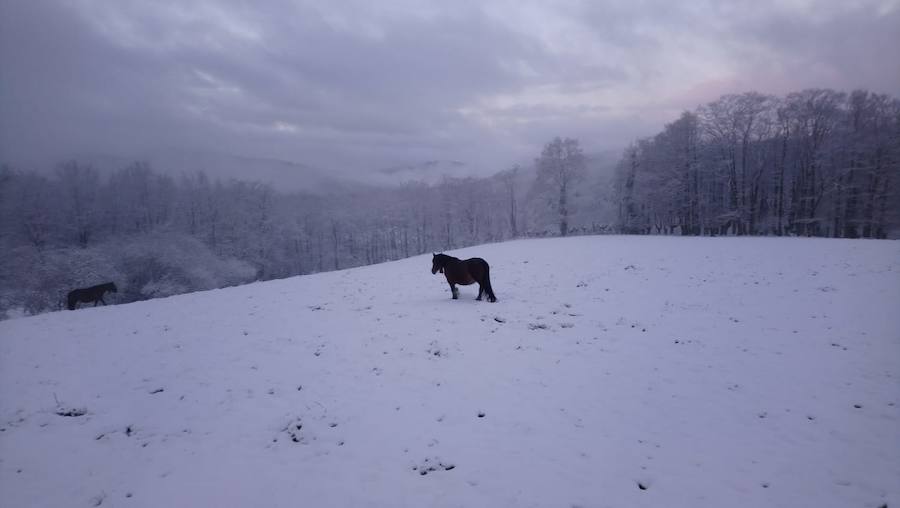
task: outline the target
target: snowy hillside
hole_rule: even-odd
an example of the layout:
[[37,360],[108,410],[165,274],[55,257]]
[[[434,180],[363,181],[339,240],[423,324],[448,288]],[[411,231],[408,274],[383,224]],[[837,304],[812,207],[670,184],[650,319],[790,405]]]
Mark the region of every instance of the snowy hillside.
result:
[[451,252],[460,257],[481,256],[489,261],[498,303],[475,302],[476,286],[462,287],[461,299],[453,302],[441,275],[430,275],[430,255],[385,264],[126,305],[58,313],[0,322],[0,506],[254,506],[455,506],[616,507],[778,506],[875,507],[900,505],[900,242],[751,238],[584,237],[510,242]]

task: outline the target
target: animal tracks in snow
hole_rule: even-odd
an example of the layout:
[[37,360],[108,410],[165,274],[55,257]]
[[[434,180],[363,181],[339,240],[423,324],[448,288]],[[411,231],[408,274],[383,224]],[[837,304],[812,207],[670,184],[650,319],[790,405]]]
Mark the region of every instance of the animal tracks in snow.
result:
[[88,413],[86,408],[60,408],[55,412],[58,416],[67,417],[78,417],[83,416]]
[[[392,505],[391,489],[347,489],[346,485],[418,485],[418,505],[491,505],[634,506],[665,498],[670,504],[724,506],[737,498],[748,506],[765,506],[802,498],[811,506],[880,506],[895,499],[897,460],[883,445],[896,440],[900,401],[896,394],[896,316],[882,299],[897,299],[897,246],[796,239],[679,239],[600,237],[479,246],[495,267],[499,305],[477,303],[471,286],[456,303],[416,258],[341,273],[317,275],[80,313],[61,313],[0,322],[3,381],[0,385],[0,490],[17,506],[90,506],[92,495],[105,506],[126,506],[129,493],[140,506],[169,506],[173,499],[195,499],[199,505],[252,504],[265,489],[265,503],[287,505],[299,498],[312,505]],[[846,259],[858,274],[858,282],[829,264],[814,276],[806,272],[810,259],[831,263]],[[240,497],[193,487],[212,480],[214,476],[238,487]],[[895,271],[868,278],[865,268],[885,266],[888,258]],[[571,270],[546,270],[549,260],[571,260]],[[48,477],[58,478],[59,488],[44,489]],[[782,471],[802,471],[794,479]]]
[[345,446],[345,441],[338,432],[339,424],[334,420],[325,420],[324,416],[314,418],[292,417],[272,440],[270,445],[281,443],[308,445],[319,443],[325,443],[337,446]]
[[429,347],[426,351],[430,358],[446,358],[448,355],[448,349],[440,344],[438,341],[434,340],[429,343]]
[[437,457],[430,457],[424,459],[422,462],[416,465],[412,466],[412,470],[418,472],[419,475],[424,476],[430,473],[438,471],[452,471],[456,466],[452,463],[444,461]]
[[[303,420],[300,418],[295,418],[290,421],[281,431],[291,442],[301,444],[308,444],[309,439],[315,439],[315,437],[308,437],[308,432],[303,432]],[[277,442],[279,438],[275,438],[272,442]]]

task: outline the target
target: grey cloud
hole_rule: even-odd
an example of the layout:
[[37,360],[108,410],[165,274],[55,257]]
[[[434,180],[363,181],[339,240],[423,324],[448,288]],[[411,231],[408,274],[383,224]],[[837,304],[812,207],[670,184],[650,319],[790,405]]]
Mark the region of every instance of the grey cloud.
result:
[[[255,157],[272,157],[339,170],[362,171],[432,159],[463,160],[489,171],[533,156],[551,135],[581,135],[587,149],[619,146],[635,136],[653,134],[676,110],[714,99],[712,82],[770,91],[772,70],[780,72],[782,87],[809,87],[797,65],[818,69],[816,86],[862,86],[887,93],[898,88],[900,70],[872,57],[898,35],[898,11],[865,4],[810,17],[760,3],[603,2],[523,4],[546,18],[521,22],[511,4],[354,2],[332,4],[279,1],[260,3],[103,1],[72,3],[39,0],[0,3],[0,160],[40,160],[90,151],[137,157],[161,149],[215,150]],[[678,59],[694,57],[729,62],[735,76],[723,78],[710,63],[709,75],[686,76]],[[550,19],[564,27],[551,30]]]
[[832,80],[832,86],[849,88],[858,87],[868,87],[877,92],[896,94],[900,89],[900,66],[893,62],[892,50],[900,45],[900,8],[895,8],[881,15],[871,9],[849,4],[844,12],[824,20],[817,21],[806,18],[767,18],[760,20],[751,32],[758,44],[768,48],[768,55],[776,54],[783,46],[793,49],[784,59],[784,65],[790,65],[797,76],[797,85],[808,87],[817,85],[810,80]]

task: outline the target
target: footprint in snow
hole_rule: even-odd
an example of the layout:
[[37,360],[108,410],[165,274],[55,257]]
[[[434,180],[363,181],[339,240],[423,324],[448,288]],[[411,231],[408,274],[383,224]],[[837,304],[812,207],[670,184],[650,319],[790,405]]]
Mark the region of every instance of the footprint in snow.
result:
[[[309,438],[304,430],[304,424],[301,418],[295,418],[288,423],[281,431],[291,442],[298,444],[308,444]],[[272,442],[278,442],[277,436]]]
[[87,412],[86,408],[60,408],[55,412],[58,416],[67,417],[77,417],[84,416]]
[[447,357],[448,353],[447,349],[443,347],[437,341],[433,341],[429,344],[429,348],[425,350],[429,356],[434,358],[438,358]]
[[421,463],[412,467],[412,470],[418,472],[419,476],[424,476],[432,472],[441,471],[452,471],[456,466],[451,463],[443,461],[436,457],[432,458],[427,458]]

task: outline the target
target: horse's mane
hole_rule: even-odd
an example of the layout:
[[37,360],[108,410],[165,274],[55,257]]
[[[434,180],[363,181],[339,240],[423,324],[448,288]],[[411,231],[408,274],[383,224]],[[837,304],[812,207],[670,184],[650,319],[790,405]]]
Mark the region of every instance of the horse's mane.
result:
[[443,260],[458,260],[460,259],[443,253],[439,253],[434,255],[435,258]]

